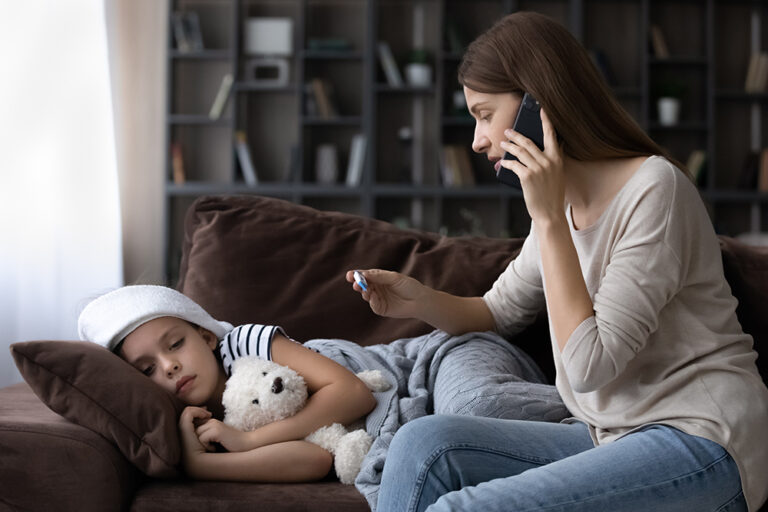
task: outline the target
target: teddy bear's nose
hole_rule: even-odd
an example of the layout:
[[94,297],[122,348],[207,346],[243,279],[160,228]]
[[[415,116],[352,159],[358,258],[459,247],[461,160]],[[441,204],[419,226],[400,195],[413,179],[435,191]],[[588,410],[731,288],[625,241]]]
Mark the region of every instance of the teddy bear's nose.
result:
[[278,377],[274,380],[271,390],[273,393],[278,394],[282,392],[284,388],[282,378]]

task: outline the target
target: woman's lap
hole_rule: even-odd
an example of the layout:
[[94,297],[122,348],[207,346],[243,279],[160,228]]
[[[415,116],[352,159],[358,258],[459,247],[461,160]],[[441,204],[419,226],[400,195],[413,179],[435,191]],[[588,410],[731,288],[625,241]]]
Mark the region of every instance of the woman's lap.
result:
[[437,502],[428,510],[566,510],[570,511],[589,510],[745,510],[736,464],[718,444],[665,426],[652,426],[611,443],[594,448],[586,426],[580,423],[568,424],[516,421],[454,416],[430,416],[405,425],[393,440],[385,467],[379,499],[379,510],[423,510],[432,503]]

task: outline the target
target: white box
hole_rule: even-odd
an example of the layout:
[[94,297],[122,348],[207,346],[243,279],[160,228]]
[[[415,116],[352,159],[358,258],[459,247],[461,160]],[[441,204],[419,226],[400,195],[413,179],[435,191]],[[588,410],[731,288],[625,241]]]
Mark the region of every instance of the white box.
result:
[[292,38],[293,20],[290,18],[271,18],[255,17],[246,19],[244,34],[245,34],[244,49],[244,53],[251,55],[288,56],[292,55]]

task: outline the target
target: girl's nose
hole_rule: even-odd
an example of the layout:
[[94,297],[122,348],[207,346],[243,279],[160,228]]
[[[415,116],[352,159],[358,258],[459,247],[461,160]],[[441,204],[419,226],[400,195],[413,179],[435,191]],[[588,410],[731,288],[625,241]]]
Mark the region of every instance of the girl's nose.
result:
[[168,377],[170,377],[174,375],[180,370],[180,365],[176,362],[172,362],[170,361],[166,363],[166,372]]

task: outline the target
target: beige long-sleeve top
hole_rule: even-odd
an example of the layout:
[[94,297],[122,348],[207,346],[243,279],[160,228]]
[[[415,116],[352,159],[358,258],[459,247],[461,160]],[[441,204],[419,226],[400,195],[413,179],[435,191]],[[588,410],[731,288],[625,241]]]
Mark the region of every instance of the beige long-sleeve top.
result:
[[[750,510],[757,510],[768,496],[768,392],[755,366],[756,357],[751,336],[744,333],[735,314],[737,303],[724,276],[718,242],[708,215],[694,184],[666,159],[656,156],[648,158],[628,181],[593,225],[579,231],[574,228],[568,205],[566,213],[586,285],[595,311],[574,330],[561,354],[550,324],[558,390],[574,417],[587,423],[595,444],[607,443],[646,424],[665,424],[718,443],[726,449],[738,464],[743,489]],[[541,258],[534,226],[518,255],[484,296],[499,332],[508,336],[523,329],[546,303]]]

